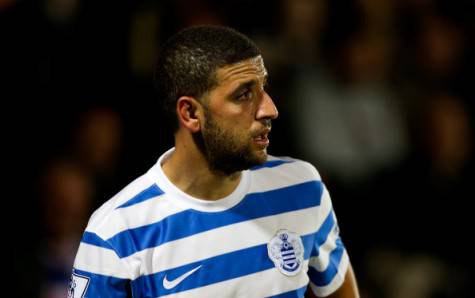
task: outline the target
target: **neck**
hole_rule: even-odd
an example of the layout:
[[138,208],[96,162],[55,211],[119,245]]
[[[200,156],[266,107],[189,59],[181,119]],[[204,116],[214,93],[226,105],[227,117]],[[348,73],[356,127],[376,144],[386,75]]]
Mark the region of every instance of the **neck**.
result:
[[176,142],[175,150],[170,157],[162,164],[162,168],[165,174],[172,183],[181,190],[194,197],[207,200],[215,200],[223,198],[232,193],[239,184],[241,176],[241,172],[236,172],[230,175],[210,170],[208,163],[205,157],[193,142]]

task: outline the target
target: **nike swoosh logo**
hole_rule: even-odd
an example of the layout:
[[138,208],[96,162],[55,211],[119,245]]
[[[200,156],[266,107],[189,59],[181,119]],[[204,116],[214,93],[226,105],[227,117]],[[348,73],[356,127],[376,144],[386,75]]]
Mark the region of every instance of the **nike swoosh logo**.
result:
[[163,281],[163,287],[168,290],[169,290],[175,287],[179,284],[189,276],[198,270],[203,266],[201,265],[189,271],[175,279],[171,281],[168,280],[166,275],[164,278]]

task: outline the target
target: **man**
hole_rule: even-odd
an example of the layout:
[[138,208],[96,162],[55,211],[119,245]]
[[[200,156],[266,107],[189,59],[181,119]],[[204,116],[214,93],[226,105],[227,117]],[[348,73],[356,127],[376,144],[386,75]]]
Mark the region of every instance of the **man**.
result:
[[185,29],[167,41],[157,62],[156,85],[174,125],[175,147],[162,155],[153,167],[97,210],[90,219],[76,257],[70,289],[70,297],[301,297],[307,296],[358,297],[354,276],[344,247],[339,237],[336,221],[329,196],[315,168],[306,162],[290,159],[279,159],[267,155],[272,120],[279,116],[274,103],[264,89],[267,73],[258,49],[248,38],[230,28],[204,26]]

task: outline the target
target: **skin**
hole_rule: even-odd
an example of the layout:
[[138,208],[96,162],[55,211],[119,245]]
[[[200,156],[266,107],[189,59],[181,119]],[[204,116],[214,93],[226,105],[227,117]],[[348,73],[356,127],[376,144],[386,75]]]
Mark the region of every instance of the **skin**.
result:
[[264,89],[267,75],[261,56],[217,71],[217,75],[224,88],[217,88],[210,94],[210,98],[226,98],[225,105],[214,105],[218,101],[209,101],[204,104],[205,110],[205,124],[201,134],[201,138],[203,146],[202,151],[206,156],[211,170],[219,174],[231,175],[235,172],[242,171],[266,161],[267,157],[266,149],[269,142],[267,137],[271,127],[271,121],[277,117],[277,111],[271,99]]
[[180,97],[177,102],[177,113],[180,127],[175,134],[175,151],[172,155],[162,166],[165,173],[172,182],[179,188],[192,196],[208,200],[215,200],[227,196],[235,189],[239,182],[243,168],[227,169],[221,169],[214,166],[206,149],[210,146],[220,147],[213,138],[218,135],[221,146],[230,147],[237,152],[245,152],[246,160],[242,160],[249,165],[255,165],[265,162],[267,157],[268,135],[271,129],[270,122],[278,117],[278,111],[271,98],[264,89],[267,75],[262,58],[259,56],[219,68],[216,72],[217,86],[208,92],[201,100],[187,96]]
[[[278,117],[278,111],[270,96],[264,89],[267,77],[267,73],[261,55],[253,58],[219,68],[216,72],[217,86],[211,90],[201,99],[188,96],[183,96],[178,99],[176,108],[179,122],[179,128],[175,135],[175,150],[169,159],[165,161],[162,167],[165,174],[179,189],[192,196],[206,200],[217,200],[230,194],[238,186],[241,176],[241,171],[253,165],[261,164],[266,161],[269,142],[268,135],[271,129],[271,121]],[[354,298],[359,297],[353,271],[350,265],[343,284],[335,293],[329,296],[335,298]],[[306,297],[315,297],[311,291],[307,291]],[[227,151],[228,155],[219,156],[221,151]],[[231,164],[231,166],[222,166],[223,163]],[[235,158],[233,162],[228,161]]]

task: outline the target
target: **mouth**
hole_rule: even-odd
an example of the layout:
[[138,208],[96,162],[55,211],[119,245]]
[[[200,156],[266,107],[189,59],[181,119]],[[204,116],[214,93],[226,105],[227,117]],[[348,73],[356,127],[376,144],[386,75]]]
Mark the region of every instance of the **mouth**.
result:
[[259,134],[254,137],[253,138],[253,142],[257,145],[263,149],[264,149],[268,146],[270,142],[268,137],[270,132],[270,129],[266,129]]

